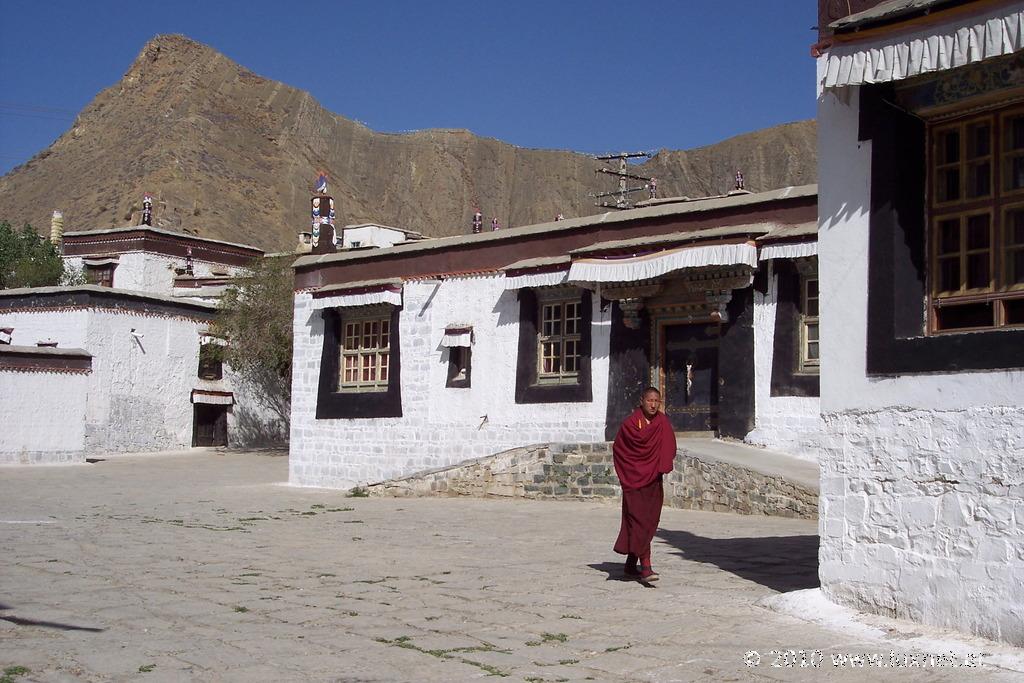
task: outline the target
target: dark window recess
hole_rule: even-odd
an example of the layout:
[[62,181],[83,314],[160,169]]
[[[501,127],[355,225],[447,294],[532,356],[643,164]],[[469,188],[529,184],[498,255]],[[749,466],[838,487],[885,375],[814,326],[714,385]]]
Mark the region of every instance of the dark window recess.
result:
[[592,303],[591,292],[580,289],[578,326],[579,332],[578,346],[574,349],[578,355],[578,366],[576,370],[576,382],[543,384],[538,377],[538,349],[540,345],[540,308],[536,292],[531,289],[521,289],[518,294],[520,305],[520,321],[516,376],[516,403],[543,403],[592,402],[591,371],[591,335]]
[[204,380],[221,380],[223,375],[223,366],[224,346],[217,344],[201,344],[199,354],[198,377]]
[[471,347],[450,347],[448,350],[449,357],[446,387],[453,388],[467,388],[471,386]]
[[817,372],[800,372],[802,314],[801,309],[801,276],[794,262],[788,259],[775,259],[772,267],[778,279],[776,313],[773,343],[773,357],[770,390],[771,396],[797,396],[816,397],[820,395],[820,381]]
[[[932,309],[953,332],[927,336],[928,273],[926,183],[926,128],[920,119],[889,104],[895,100],[892,85],[882,84],[860,87],[860,140],[872,140],[869,221],[866,366],[868,375],[895,375],[916,373],[1019,368],[1024,367],[1024,329],[990,329],[964,334],[984,315],[991,322],[992,311],[978,308],[968,300],[957,306],[944,302]],[[938,272],[931,274],[936,283],[953,283],[965,277],[960,269],[967,258],[951,258],[954,253],[967,255],[966,215],[961,222],[936,225],[934,252]],[[1021,310],[1013,299],[1002,302],[1008,323]],[[977,266],[977,282],[987,275],[979,264],[967,263],[968,271]],[[983,236],[973,236],[975,246],[986,243]],[[947,251],[951,255],[948,266],[941,261]]]
[[87,283],[94,285],[106,287],[113,287],[113,276],[115,265],[111,264],[96,266],[85,264],[84,275]]
[[339,367],[341,355],[342,333],[345,320],[345,309],[326,309],[322,311],[324,330],[316,415],[317,419],[402,417],[401,387],[400,336],[399,322],[401,307],[392,307],[390,315],[388,373],[386,390],[375,388],[362,391],[347,389],[339,392]]

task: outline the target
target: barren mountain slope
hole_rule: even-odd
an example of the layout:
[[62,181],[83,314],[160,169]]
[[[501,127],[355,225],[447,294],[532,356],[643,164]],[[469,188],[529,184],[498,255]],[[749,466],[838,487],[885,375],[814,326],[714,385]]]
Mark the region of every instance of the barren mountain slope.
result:
[[[317,170],[328,171],[341,224],[374,221],[440,236],[466,232],[474,205],[479,205],[487,218],[497,214],[504,226],[546,221],[559,212],[569,217],[599,212],[586,193],[613,189],[613,179],[593,173],[601,163],[573,152],[523,149],[462,130],[431,130],[408,134],[380,134],[324,109],[306,92],[257,76],[210,48],[182,36],[164,35],[150,40],[120,82],[98,94],[54,145],[0,179],[0,217],[17,224],[26,221],[46,232],[52,208],[64,209],[67,230],[119,227],[137,223],[142,192],[155,194],[154,223],[162,227],[276,250],[292,248],[298,231],[308,228],[308,195]],[[660,194],[700,195],[729,189],[734,168],[743,169],[754,191],[815,180],[814,122],[806,121],[743,135],[709,147],[680,152],[664,151],[636,170],[658,176]]]

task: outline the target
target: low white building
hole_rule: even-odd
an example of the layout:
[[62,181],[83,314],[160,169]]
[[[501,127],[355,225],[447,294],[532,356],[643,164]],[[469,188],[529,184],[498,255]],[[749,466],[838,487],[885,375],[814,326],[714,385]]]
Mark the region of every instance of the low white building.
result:
[[[209,327],[217,312],[216,301],[244,268],[264,255],[261,249],[176,233],[144,225],[125,228],[64,233],[61,248],[67,266],[84,270],[90,286],[0,290],[0,328],[12,330],[1,338],[5,363],[0,359],[0,394],[6,397],[5,424],[18,425],[0,434],[0,463],[49,463],[82,461],[86,456],[119,451],[156,451],[208,445],[277,445],[287,440],[287,415],[281,414],[280,401],[247,384],[221,361],[223,342],[209,335]],[[87,368],[62,369],[76,353],[89,360]],[[59,413],[62,419],[47,421]]]
[[532,443],[601,441],[611,438],[648,383],[663,389],[667,412],[678,431],[731,436],[773,446],[801,448],[811,458],[819,429],[818,412],[815,190],[813,186],[673,203],[481,234],[436,239],[388,248],[301,257],[296,264],[290,482],[301,485],[342,487],[404,475]]
[[347,225],[342,230],[342,245],[343,249],[368,248],[387,248],[401,243],[418,241],[425,238],[421,233],[400,228],[371,223]]
[[62,257],[68,267],[84,271],[88,283],[130,291],[147,292],[164,296],[179,296],[215,300],[230,283],[233,276],[264,255],[262,250],[254,247],[178,233],[146,225],[111,229],[65,232],[61,247]]
[[819,252],[823,309],[821,405],[825,428],[820,509],[821,585],[827,597],[855,608],[952,628],[1024,645],[1024,106],[1024,3],[915,1],[857,3],[872,8],[851,16],[836,3],[821,4],[820,26],[826,27],[818,60]]

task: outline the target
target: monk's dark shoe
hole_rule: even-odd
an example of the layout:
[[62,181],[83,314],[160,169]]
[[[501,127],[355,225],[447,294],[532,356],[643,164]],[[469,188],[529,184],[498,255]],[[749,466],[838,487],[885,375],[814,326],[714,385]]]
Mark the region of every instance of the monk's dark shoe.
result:
[[640,567],[640,571],[637,577],[640,582],[650,584],[660,579],[659,575],[649,566]]
[[640,571],[636,564],[631,564],[627,562],[624,566],[623,572],[627,577],[636,578],[640,576]]

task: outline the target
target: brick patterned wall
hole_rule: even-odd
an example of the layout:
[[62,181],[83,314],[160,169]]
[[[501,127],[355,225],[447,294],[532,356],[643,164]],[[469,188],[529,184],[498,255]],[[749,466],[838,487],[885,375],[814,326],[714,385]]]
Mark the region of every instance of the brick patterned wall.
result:
[[821,562],[822,588],[830,599],[864,610],[956,629],[1024,646],[1024,409],[991,407],[954,411],[898,409],[827,414],[828,439],[822,459]]

